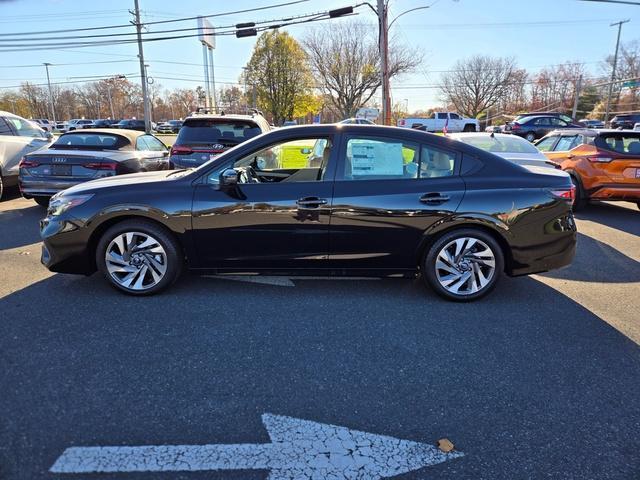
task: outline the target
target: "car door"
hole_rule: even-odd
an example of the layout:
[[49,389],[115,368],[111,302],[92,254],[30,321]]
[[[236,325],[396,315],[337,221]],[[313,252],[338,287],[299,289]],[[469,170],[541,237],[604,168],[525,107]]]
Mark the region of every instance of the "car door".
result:
[[333,268],[361,270],[366,269],[414,269],[417,264],[416,253],[424,237],[424,233],[435,223],[456,211],[464,195],[465,189],[464,183],[459,175],[460,155],[457,151],[434,146],[426,140],[421,144],[407,140],[398,134],[386,136],[367,136],[350,134],[343,136],[340,147],[331,217],[329,266]]
[[160,140],[151,135],[142,135],[136,139],[136,149],[141,153],[139,153],[142,165],[144,170],[152,171],[153,170],[164,170],[169,168],[168,149]]
[[6,177],[17,176],[19,172],[18,165],[23,156],[48,145],[49,141],[44,131],[38,128],[32,123],[18,117],[7,116],[5,117],[0,117],[0,166],[1,174]]
[[[311,136],[307,134],[269,143],[260,142],[248,152],[241,148],[242,153],[232,156],[206,173],[195,188],[192,214],[193,236],[201,267],[230,271],[247,270],[251,271],[311,269],[324,267],[328,254],[328,234],[335,164],[334,139],[332,135]],[[221,186],[219,175],[233,167],[240,174],[237,187],[230,190]],[[324,142],[321,158],[314,156],[316,142]]]

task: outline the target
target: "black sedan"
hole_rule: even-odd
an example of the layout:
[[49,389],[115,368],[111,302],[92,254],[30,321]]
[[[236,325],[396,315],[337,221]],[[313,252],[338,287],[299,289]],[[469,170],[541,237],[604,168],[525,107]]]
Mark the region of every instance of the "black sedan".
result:
[[[538,174],[480,149],[443,137],[409,129],[355,125],[320,125],[281,129],[253,138],[195,169],[149,173],[98,180],[68,189],[52,198],[46,218],[41,221],[42,263],[54,272],[92,274],[97,268],[116,289],[134,295],[153,294],[174,283],[185,265],[196,272],[222,273],[401,276],[412,277],[418,274],[442,297],[465,302],[488,294],[503,273],[513,276],[542,272],[570,264],[575,253],[576,231],[571,209],[573,188],[565,173],[543,168]],[[293,167],[289,160],[298,148],[295,158],[307,158]]]
[[49,147],[24,156],[19,166],[19,182],[22,195],[26,198],[33,198],[38,204],[46,206],[51,196],[60,191],[82,182],[122,174],[169,169],[168,149],[161,141],[151,135],[147,135],[142,132],[105,129],[88,129],[74,131],[62,135]]
[[134,119],[123,119],[118,122],[111,125],[112,128],[115,128],[127,130],[145,131],[145,124],[144,120]]
[[504,133],[509,133],[517,135],[527,139],[528,141],[532,142],[537,139],[541,138],[551,131],[563,128],[583,128],[579,124],[569,122],[555,115],[537,115],[520,118],[512,122],[505,125]]

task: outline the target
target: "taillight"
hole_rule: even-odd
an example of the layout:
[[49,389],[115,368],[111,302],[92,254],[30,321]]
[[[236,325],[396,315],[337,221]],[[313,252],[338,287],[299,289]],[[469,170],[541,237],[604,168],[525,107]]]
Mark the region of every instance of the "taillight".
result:
[[179,146],[175,146],[174,144],[171,149],[170,154],[173,155],[188,155],[192,153],[193,153],[192,149],[187,147]]
[[30,168],[37,167],[41,164],[40,163],[36,161],[25,159],[27,158],[23,157],[19,164],[19,168]]
[[569,188],[563,189],[552,189],[548,192],[555,198],[565,200],[573,204],[575,197],[576,188],[575,185],[571,185]]
[[590,156],[586,158],[591,162],[598,163],[610,163],[613,159],[613,158],[606,156],[601,155],[597,155],[595,156]]
[[88,163],[83,165],[85,168],[99,170],[107,170],[114,171],[117,169],[117,165],[119,165],[115,162],[95,162],[93,163]]
[[511,129],[514,130],[519,130],[521,127],[521,125],[517,123],[514,122],[511,126]]

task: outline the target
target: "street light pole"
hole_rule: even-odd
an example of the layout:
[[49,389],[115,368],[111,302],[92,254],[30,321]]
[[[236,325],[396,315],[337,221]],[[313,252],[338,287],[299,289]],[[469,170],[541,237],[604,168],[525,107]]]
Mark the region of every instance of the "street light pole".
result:
[[610,25],[611,26],[618,26],[618,29],[616,47],[613,62],[611,78],[611,83],[609,86],[606,105],[605,116],[604,120],[605,125],[609,118],[611,99],[615,77],[616,72],[617,62],[619,47],[621,32],[622,25],[629,22],[631,20],[627,19],[627,20],[617,22]]
[[44,62],[44,65],[46,69],[47,81],[48,85],[49,97],[49,105],[53,123],[54,125],[56,124],[55,109],[52,90],[49,73],[49,69],[47,68],[52,64]]
[[144,113],[145,131],[147,134],[151,133],[151,124],[147,84],[147,78],[144,57],[142,39],[142,25],[140,21],[140,13],[138,0],[134,0],[134,6],[135,24],[137,36],[138,49],[139,53],[138,55],[139,59],[140,67],[143,101]]

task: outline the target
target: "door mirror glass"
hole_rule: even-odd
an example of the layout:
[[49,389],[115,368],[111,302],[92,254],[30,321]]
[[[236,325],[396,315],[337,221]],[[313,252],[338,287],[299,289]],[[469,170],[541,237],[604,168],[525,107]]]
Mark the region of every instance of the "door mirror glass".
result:
[[238,172],[232,168],[228,168],[223,171],[220,176],[220,185],[223,187],[235,187],[238,183]]

